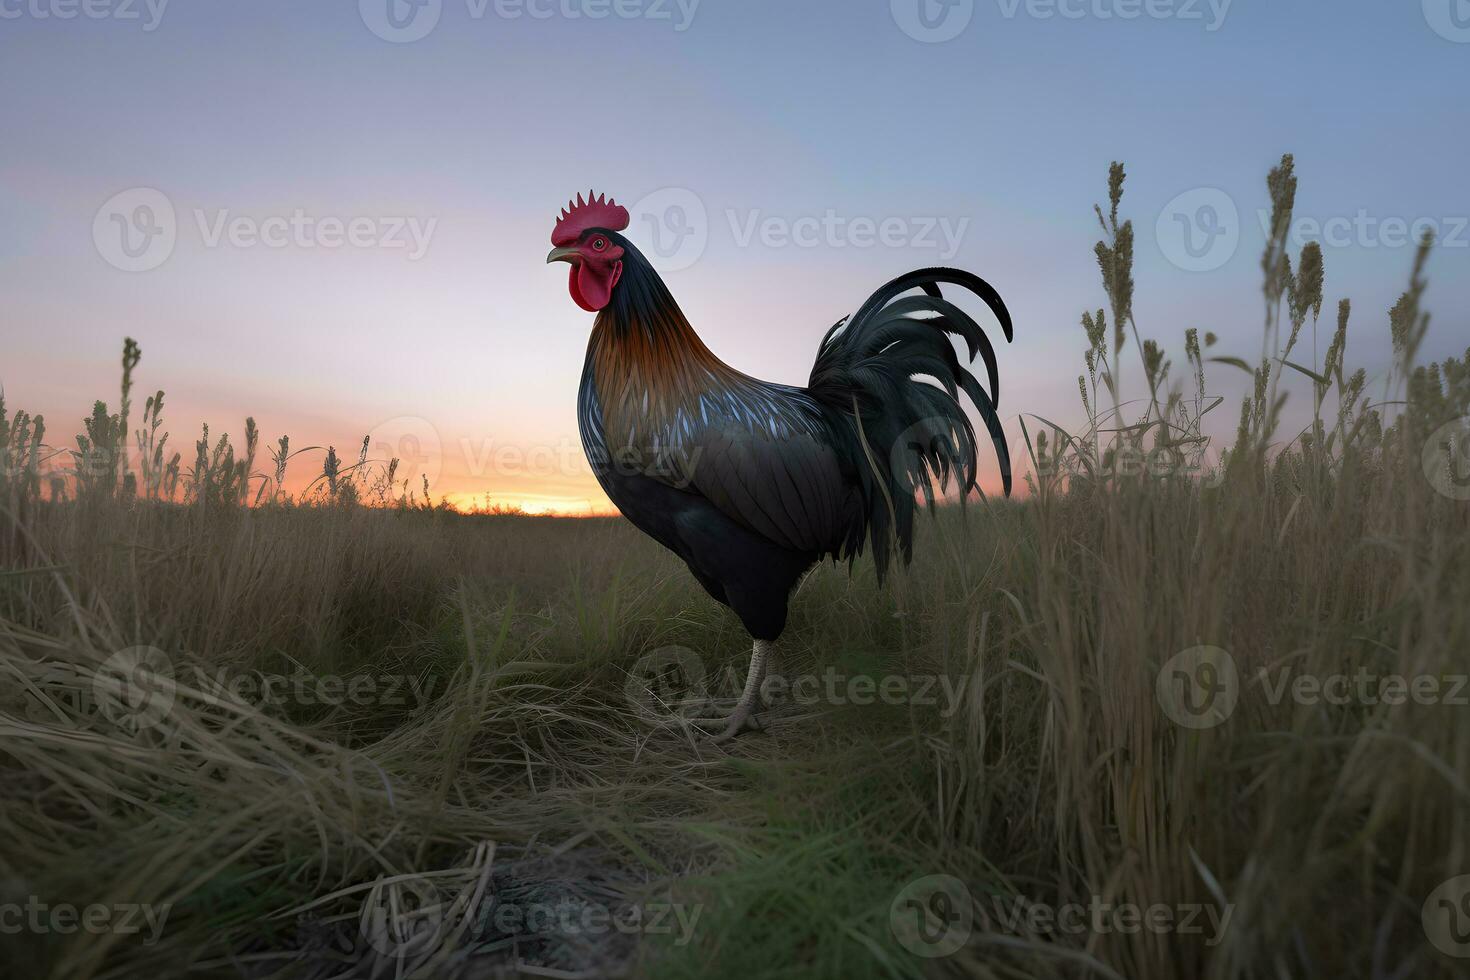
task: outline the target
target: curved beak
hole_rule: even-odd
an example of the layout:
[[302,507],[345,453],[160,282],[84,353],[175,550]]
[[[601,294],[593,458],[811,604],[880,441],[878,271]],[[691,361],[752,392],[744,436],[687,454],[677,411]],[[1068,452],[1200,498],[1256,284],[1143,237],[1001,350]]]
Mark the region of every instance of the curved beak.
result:
[[575,247],[563,247],[553,249],[547,256],[547,264],[562,261],[575,264],[580,259],[580,255]]

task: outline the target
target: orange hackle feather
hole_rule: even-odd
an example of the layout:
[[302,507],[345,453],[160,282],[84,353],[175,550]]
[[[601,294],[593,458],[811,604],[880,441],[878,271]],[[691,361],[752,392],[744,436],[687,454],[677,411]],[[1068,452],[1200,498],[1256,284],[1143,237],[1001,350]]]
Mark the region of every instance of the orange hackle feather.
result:
[[697,416],[699,395],[713,387],[738,384],[744,376],[723,362],[707,348],[677,307],[645,311],[636,322],[615,324],[601,314],[594,326],[592,341],[592,365],[602,403],[609,445],[650,454],[668,438],[667,433],[679,426],[680,418]]

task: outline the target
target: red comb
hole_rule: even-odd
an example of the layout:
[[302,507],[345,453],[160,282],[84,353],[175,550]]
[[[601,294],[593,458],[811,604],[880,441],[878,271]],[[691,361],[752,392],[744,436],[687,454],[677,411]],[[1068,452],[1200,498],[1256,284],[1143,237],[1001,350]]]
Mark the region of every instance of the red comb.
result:
[[563,210],[553,232],[551,240],[554,246],[561,247],[575,243],[586,230],[593,228],[603,228],[613,231],[623,231],[630,225],[630,218],[626,209],[605,196],[593,198],[593,192],[589,191],[585,202],[581,194]]

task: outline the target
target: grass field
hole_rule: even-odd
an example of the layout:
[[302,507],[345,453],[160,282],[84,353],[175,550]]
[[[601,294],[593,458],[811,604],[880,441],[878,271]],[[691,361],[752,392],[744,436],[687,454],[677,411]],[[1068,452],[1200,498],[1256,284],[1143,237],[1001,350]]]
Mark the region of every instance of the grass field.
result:
[[[1459,496],[1470,361],[1417,366],[1425,286],[1418,271],[1383,335],[1400,365],[1376,408],[1338,341],[1321,364],[1291,349],[1322,308],[1321,251],[1286,260],[1283,231],[1266,255],[1266,357],[1213,363],[1210,338],[1189,337],[1180,381],[1131,320],[1132,227],[1118,219],[1119,169],[1099,248],[1108,307],[1085,318],[1087,431],[1070,435],[1028,418],[1029,494],[944,508],[921,530],[915,565],[879,589],[869,563],[813,571],[794,598],[766,732],[717,747],[670,721],[689,689],[723,693],[749,656],[746,635],[673,558],[622,520],[460,514],[427,503],[389,473],[332,462],[310,494],[281,498],[251,435],[234,450],[206,441],[191,468],[158,449],[153,419],[97,413],[63,483],[48,481],[49,440],[19,415],[5,416],[0,570],[0,967],[9,977],[282,976],[1006,977],[1400,978],[1466,975],[1470,945],[1470,719],[1470,505]],[[1206,368],[1253,375],[1234,442],[1205,462]],[[1303,435],[1279,431],[1286,389],[1317,407]],[[1268,184],[1280,229],[1295,185],[1286,160]],[[111,447],[143,443],[125,467]]]

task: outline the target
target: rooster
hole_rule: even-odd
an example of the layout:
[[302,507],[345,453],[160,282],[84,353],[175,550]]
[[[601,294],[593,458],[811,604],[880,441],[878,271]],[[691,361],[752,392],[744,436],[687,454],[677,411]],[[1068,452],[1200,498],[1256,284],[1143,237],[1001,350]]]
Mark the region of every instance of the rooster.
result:
[[[629,213],[613,199],[589,194],[560,211],[547,261],[570,263],[570,296],[581,309],[596,314],[580,383],[578,415],[582,445],[603,489],[627,520],[680,557],[710,596],[734,610],[754,642],[744,690],[729,715],[697,723],[718,728],[717,742],[760,727],[755,711],[775,645],[786,624],[790,594],[805,572],[822,559],[852,561],[870,543],[880,583],[896,553],[909,562],[918,496],[933,509],[935,481],[943,493],[953,478],[962,499],[977,486],[977,434],[959,399],[961,390],[974,405],[994,444],[1005,494],[1011,494],[1010,452],[997,415],[998,381],[994,348],[976,321],[941,295],[941,283],[962,287],[984,300],[1011,341],[1011,318],[997,291],[972,273],[938,267],[913,272],[889,282],[825,334],[806,388],[757,380],[725,364],[701,341],[653,266],[622,233],[630,225]],[[950,336],[964,340],[971,362],[980,355],[989,376],[988,394],[957,356]]]

